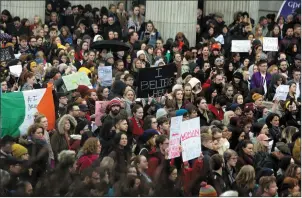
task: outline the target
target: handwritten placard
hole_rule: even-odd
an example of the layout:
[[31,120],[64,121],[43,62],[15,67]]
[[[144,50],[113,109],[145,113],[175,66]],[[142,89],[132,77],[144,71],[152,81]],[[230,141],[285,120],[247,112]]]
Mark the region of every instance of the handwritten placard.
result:
[[181,127],[181,139],[182,153],[182,157],[184,162],[199,157],[201,152],[201,148],[200,131],[200,118],[198,117],[196,118],[185,121],[182,122]]
[[34,89],[36,90],[24,91],[23,92],[24,99],[25,105],[25,115],[23,123],[21,124],[19,128],[21,132],[22,135],[26,133],[28,128],[34,121],[34,117],[35,115],[38,111],[37,107],[40,102],[46,91],[46,89]]
[[171,120],[170,134],[169,143],[169,154],[168,158],[170,159],[175,158],[180,156],[180,149],[179,151],[180,145],[180,141],[181,125],[183,117],[184,116],[178,116],[176,117],[172,117]]
[[276,37],[263,37],[263,51],[278,51],[278,38]]
[[169,65],[164,65],[166,66],[148,68],[140,69],[139,72],[137,81],[138,87],[138,96],[136,97],[143,98],[147,98],[153,96],[154,98],[163,96],[166,92],[170,92],[171,91],[174,84],[176,68],[175,64],[171,64]]
[[105,113],[107,105],[108,105],[109,101],[96,101],[95,108],[95,122],[96,126],[100,126],[102,125],[101,118]]
[[9,61],[15,59],[15,58],[12,47],[11,46],[4,48],[0,48],[0,62],[5,61]]
[[101,81],[101,86],[105,86],[107,87],[112,85],[112,66],[104,66],[102,67],[98,67],[98,76]]
[[68,92],[69,91],[74,90],[78,88],[79,84],[80,85],[92,86],[91,85],[90,81],[87,75],[83,72],[78,72],[76,73],[64,76],[62,78]]
[[249,52],[251,48],[251,41],[249,40],[232,40],[231,47],[231,52]]
[[14,76],[16,77],[20,77],[20,76],[22,72],[22,65],[15,65],[13,66],[9,66],[10,73]]
[[275,96],[274,96],[273,100],[281,100],[285,101],[287,97],[289,90],[289,85],[279,85],[276,90]]

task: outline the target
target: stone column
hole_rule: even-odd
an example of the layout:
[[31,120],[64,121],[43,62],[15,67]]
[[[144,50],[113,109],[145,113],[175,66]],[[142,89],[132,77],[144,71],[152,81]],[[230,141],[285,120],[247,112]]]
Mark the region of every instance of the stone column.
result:
[[1,4],[0,9],[1,7],[1,11],[5,9],[7,9],[11,13],[13,17],[15,16],[19,16],[22,20],[22,18],[26,18],[30,20],[32,22],[35,15],[37,15],[41,17],[42,21],[44,21],[45,17],[45,0],[26,1],[6,0],[1,0],[0,2]]
[[249,13],[250,17],[254,19],[256,23],[258,21],[259,1],[248,0],[236,1],[224,1],[218,0],[220,1],[205,0],[204,11],[204,12],[207,16],[210,13],[221,12],[224,16],[224,20],[226,23],[228,25],[233,22],[234,18],[234,13],[238,12],[239,11],[246,11]]
[[191,46],[195,46],[196,40],[196,34],[197,12],[198,0],[184,1],[180,1],[176,0],[172,1],[158,1],[146,0],[146,21],[151,20],[154,24],[155,28],[159,31],[165,42],[169,38],[173,38],[173,41],[178,32],[183,32],[188,40]]

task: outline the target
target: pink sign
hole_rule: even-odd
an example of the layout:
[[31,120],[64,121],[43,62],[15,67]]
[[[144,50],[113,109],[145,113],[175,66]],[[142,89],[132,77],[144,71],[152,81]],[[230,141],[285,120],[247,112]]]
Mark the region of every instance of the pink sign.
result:
[[110,101],[96,101],[95,109],[95,113],[96,117],[95,118],[95,122],[97,126],[101,126],[102,125],[101,121],[101,117],[105,114],[106,108],[109,102]]
[[169,141],[169,154],[168,158],[170,159],[175,158],[180,156],[180,143],[181,125],[183,117],[181,116],[177,116],[179,117],[172,117],[171,120],[170,134]]

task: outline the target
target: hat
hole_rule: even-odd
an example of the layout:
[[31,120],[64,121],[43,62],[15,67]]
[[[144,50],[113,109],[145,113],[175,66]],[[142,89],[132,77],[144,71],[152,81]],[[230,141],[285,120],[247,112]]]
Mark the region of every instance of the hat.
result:
[[21,159],[22,155],[27,154],[28,152],[28,150],[23,146],[19,144],[16,143],[12,145],[12,153],[15,158],[20,159]]
[[243,74],[239,72],[237,72],[233,74],[233,78],[237,78],[238,79],[243,80]]
[[85,112],[89,111],[88,107],[86,107],[88,106],[84,104],[80,104],[79,107],[80,111]]
[[213,43],[211,47],[212,51],[216,50],[219,50],[220,46],[216,43],[214,43],[214,45]]
[[225,16],[221,13],[219,12],[216,12],[215,15],[215,17],[222,18]]
[[295,54],[297,55],[293,58],[296,60],[301,60],[301,54]]
[[199,197],[217,197],[217,193],[213,186],[209,185],[205,182],[201,182],[200,186],[201,184],[201,187],[199,193]]
[[176,116],[182,116],[186,113],[187,113],[189,112],[185,109],[180,109],[176,111]]
[[231,106],[229,108],[230,110],[235,112],[238,107],[240,107],[240,105],[236,103],[235,103],[231,104]]
[[158,118],[168,115],[167,111],[163,108],[161,108],[157,110],[156,115],[156,119],[160,119]]
[[142,135],[141,137],[140,135],[140,139],[145,143],[152,137],[155,135],[159,135],[158,131],[154,129],[149,129],[145,131],[144,131]]
[[264,134],[261,134],[257,136],[257,140],[260,142],[261,141],[265,141],[266,140],[270,141],[273,139],[268,138],[268,136]]
[[145,56],[145,52],[143,50],[139,50],[137,53],[137,59],[140,55],[144,54]]
[[258,93],[254,93],[252,97],[253,101],[255,101],[261,98],[263,98],[263,96],[262,95]]
[[57,96],[58,98],[63,97],[68,95],[68,93],[66,92],[57,92]]
[[184,87],[180,84],[175,84],[172,88],[172,92],[173,92],[177,89],[182,89]]
[[79,85],[77,89],[77,93],[78,91],[83,99],[84,98],[86,94],[89,89],[90,88],[85,85]]
[[199,83],[200,83],[199,79],[198,79],[194,77],[193,78],[192,77],[188,83],[192,86],[191,87],[193,88],[192,92],[195,94],[197,94],[201,92],[201,87],[196,90],[194,87]]
[[108,106],[109,110],[112,106],[119,106],[120,108],[121,104],[120,101],[116,99],[112,99],[109,103]]
[[106,61],[111,58],[114,58],[113,54],[109,52],[109,53],[106,54],[105,59]]
[[89,69],[85,67],[81,67],[78,71],[78,72],[82,72],[86,74],[87,76],[91,73],[91,69],[90,71]]
[[276,144],[275,151],[278,151],[286,155],[291,155],[290,149],[289,149],[288,145],[283,142],[277,142]]

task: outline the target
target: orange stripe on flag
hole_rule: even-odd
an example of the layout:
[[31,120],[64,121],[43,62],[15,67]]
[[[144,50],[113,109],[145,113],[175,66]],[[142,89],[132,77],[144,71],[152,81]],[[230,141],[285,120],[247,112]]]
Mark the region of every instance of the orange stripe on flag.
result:
[[52,87],[54,85],[50,84],[47,84],[47,88],[46,91],[39,104],[37,107],[38,112],[46,116],[48,121],[48,130],[51,130],[55,128],[55,110],[53,97],[52,90],[53,90]]

